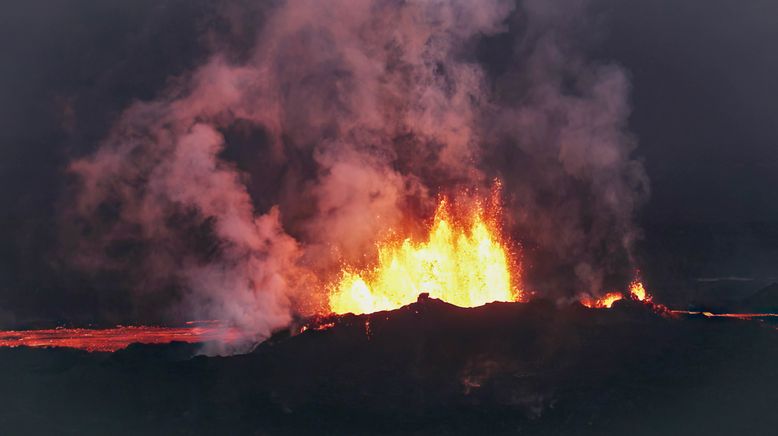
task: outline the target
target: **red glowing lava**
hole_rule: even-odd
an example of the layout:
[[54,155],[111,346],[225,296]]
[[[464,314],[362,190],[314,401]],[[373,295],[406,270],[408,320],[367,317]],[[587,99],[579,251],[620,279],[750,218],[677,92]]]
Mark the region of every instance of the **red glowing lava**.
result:
[[723,318],[733,318],[747,320],[762,318],[767,318],[778,317],[778,314],[774,313],[713,313],[705,311],[670,310],[670,312],[675,314],[696,315],[702,315],[708,318],[714,318],[718,317]]
[[231,343],[239,339],[241,335],[236,329],[223,326],[214,320],[203,322],[189,322],[185,327],[124,326],[102,329],[72,328],[62,328],[35,330],[7,331],[0,331],[0,347],[60,347],[80,349],[92,352],[112,352],[126,348],[132,343],[155,344],[162,344],[174,342],[199,343],[215,341],[216,342]]

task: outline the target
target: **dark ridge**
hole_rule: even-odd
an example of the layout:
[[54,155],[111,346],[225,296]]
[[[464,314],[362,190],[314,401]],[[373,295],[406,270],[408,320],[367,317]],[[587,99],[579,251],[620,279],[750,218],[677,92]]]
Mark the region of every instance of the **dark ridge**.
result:
[[743,311],[765,313],[778,313],[778,283],[772,283],[759,291],[741,301],[739,308]]
[[84,434],[85,429],[95,429],[94,434],[524,434],[604,435],[643,434],[771,434],[778,424],[778,416],[772,410],[778,399],[778,374],[773,367],[778,355],[778,331],[768,324],[734,319],[708,319],[703,316],[674,317],[657,314],[650,305],[628,300],[615,303],[611,309],[589,309],[577,304],[561,306],[543,300],[526,303],[494,303],[472,309],[460,308],[429,297],[396,310],[363,315],[340,315],[309,320],[302,334],[295,329],[280,332],[248,354],[229,357],[187,357],[196,351],[191,344],[135,345],[113,355],[58,349],[0,349],[0,421],[6,434]]

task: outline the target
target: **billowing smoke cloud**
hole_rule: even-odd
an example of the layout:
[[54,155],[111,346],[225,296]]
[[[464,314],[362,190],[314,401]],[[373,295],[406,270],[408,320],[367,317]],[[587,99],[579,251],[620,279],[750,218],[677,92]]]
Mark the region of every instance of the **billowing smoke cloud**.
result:
[[[641,166],[630,158],[634,141],[625,132],[628,82],[619,67],[589,63],[570,43],[576,15],[585,11],[579,1],[425,0],[288,0],[270,8],[250,52],[239,60],[220,49],[198,70],[172,81],[168,90],[153,101],[136,103],[127,109],[97,152],[71,164],[79,184],[69,219],[81,226],[73,260],[84,268],[126,270],[138,292],[166,292],[176,289],[181,299],[169,311],[181,316],[225,319],[261,338],[288,322],[293,313],[313,310],[322,303],[321,282],[342,262],[364,262],[378,236],[412,218],[429,213],[440,190],[487,186],[491,177],[500,177],[516,210],[516,236],[543,253],[552,253],[556,265],[571,265],[583,290],[599,289],[617,257],[629,257],[634,239],[633,216],[646,185]],[[256,144],[268,168],[293,168],[263,190],[277,205],[259,211],[246,182],[264,175],[244,172],[224,157],[228,135],[237,125],[262,131],[262,144]],[[477,54],[480,41],[507,34],[518,27],[503,73],[488,73]],[[524,263],[532,263],[532,252],[526,253]]]
[[517,61],[498,81],[497,104],[493,107],[491,128],[495,139],[509,145],[491,150],[493,154],[509,161],[509,166],[497,165],[505,174],[508,190],[513,193],[517,226],[533,248],[534,264],[538,270],[536,288],[549,292],[587,291],[595,294],[624,280],[635,269],[634,244],[639,235],[634,223],[636,209],[647,199],[648,183],[642,164],[630,156],[637,143],[627,130],[629,83],[624,71],[616,65],[599,63],[585,58],[583,51],[587,33],[595,31],[585,17],[591,16],[588,2],[580,0],[562,2],[530,0],[525,2],[519,22],[523,32],[513,51]]

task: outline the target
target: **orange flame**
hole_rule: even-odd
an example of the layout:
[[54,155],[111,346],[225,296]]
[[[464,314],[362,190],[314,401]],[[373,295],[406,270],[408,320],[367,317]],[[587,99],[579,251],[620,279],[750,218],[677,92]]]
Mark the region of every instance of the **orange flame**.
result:
[[[446,199],[441,199],[427,236],[423,241],[414,241],[409,238],[389,240],[378,245],[378,261],[376,267],[358,270],[347,267],[341,270],[339,281],[329,287],[329,302],[331,311],[338,314],[349,313],[359,314],[399,308],[415,301],[420,293],[429,293],[430,297],[437,298],[461,307],[473,307],[496,301],[517,301],[521,299],[521,291],[515,285],[518,281],[518,271],[504,242],[501,238],[497,219],[484,219],[484,209],[479,202],[466,213],[463,220],[453,216]],[[499,207],[493,205],[488,215],[499,217],[500,213]]]
[[589,297],[585,297],[581,298],[580,303],[586,307],[591,308],[610,308],[613,304],[615,302],[623,299],[622,293],[617,292],[608,293],[602,297],[597,299]]
[[[582,296],[579,300],[582,305],[589,308],[610,308],[615,302],[623,299],[624,295],[620,292],[610,292],[599,298],[595,298],[587,296]],[[635,278],[630,284],[628,289],[629,295],[632,298],[639,301],[652,304],[652,296],[648,294],[643,283],[639,278]]]
[[643,284],[639,279],[636,279],[631,282],[629,289],[630,294],[637,300],[642,301],[651,300],[651,296],[647,292]]

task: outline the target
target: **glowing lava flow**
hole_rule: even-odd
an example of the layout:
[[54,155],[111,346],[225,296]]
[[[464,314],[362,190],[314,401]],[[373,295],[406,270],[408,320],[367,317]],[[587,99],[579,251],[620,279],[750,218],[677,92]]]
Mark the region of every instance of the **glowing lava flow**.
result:
[[240,338],[240,333],[234,329],[224,327],[215,322],[190,322],[186,327],[121,326],[103,329],[69,328],[45,329],[41,330],[0,331],[0,347],[60,347],[81,349],[93,352],[113,352],[125,348],[133,343],[156,344],[176,342],[198,343],[216,341],[227,343],[233,342]]
[[330,287],[329,302],[331,311],[338,314],[351,313],[360,314],[395,309],[414,302],[420,293],[429,293],[430,297],[436,298],[461,307],[473,307],[496,301],[518,301],[521,297],[521,291],[516,285],[518,281],[518,270],[500,236],[499,227],[496,223],[500,217],[499,207],[493,206],[488,212],[497,219],[486,219],[482,205],[478,203],[463,217],[456,217],[452,214],[448,203],[444,198],[439,204],[427,237],[424,241],[415,242],[409,238],[384,242],[378,246],[378,261],[375,267],[362,270],[344,268],[341,272],[339,281]]
[[744,320],[751,320],[761,318],[769,318],[778,317],[778,314],[772,313],[713,313],[705,311],[670,310],[671,313],[689,315],[702,315],[708,318],[732,318]]

